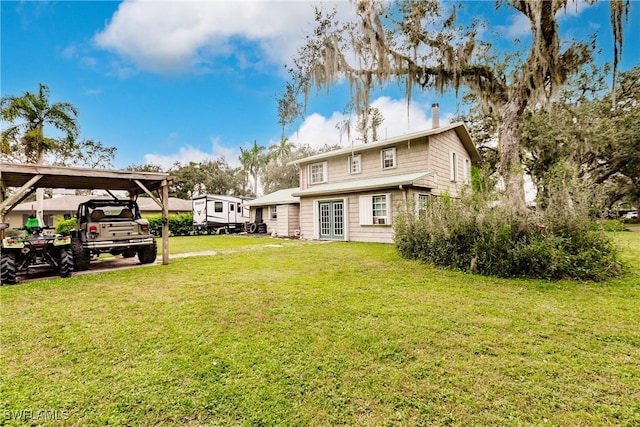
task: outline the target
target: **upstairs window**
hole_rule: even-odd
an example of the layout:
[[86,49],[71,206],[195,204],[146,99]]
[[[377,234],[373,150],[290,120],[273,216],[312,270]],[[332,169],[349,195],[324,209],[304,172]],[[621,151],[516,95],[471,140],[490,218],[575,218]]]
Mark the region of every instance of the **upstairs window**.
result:
[[326,162],[321,162],[323,163],[318,163],[310,165],[310,173],[311,181],[310,179],[311,184],[323,183],[327,181]]
[[361,172],[361,156],[362,155],[358,154],[349,157],[349,170],[350,174],[356,174]]
[[382,168],[384,169],[395,168],[396,166],[396,150],[394,146],[393,148],[389,148],[381,150]]

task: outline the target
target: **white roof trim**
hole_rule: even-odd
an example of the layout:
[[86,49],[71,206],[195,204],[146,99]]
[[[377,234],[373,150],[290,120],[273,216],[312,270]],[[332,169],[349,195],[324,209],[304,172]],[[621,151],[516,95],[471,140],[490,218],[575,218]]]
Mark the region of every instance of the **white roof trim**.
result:
[[268,206],[275,205],[296,204],[300,204],[300,198],[292,195],[294,192],[298,192],[300,190],[297,186],[296,188],[283,189],[266,195],[248,202],[244,203],[244,206],[252,207],[253,206]]
[[346,181],[316,185],[311,186],[307,189],[293,193],[294,196],[304,197],[309,196],[329,194],[371,191],[379,190],[408,185],[415,185],[430,188],[424,179],[429,176],[434,175],[434,171],[423,172],[389,176],[385,176],[363,179]]
[[368,150],[379,149],[396,144],[443,133],[449,131],[453,130],[457,133],[466,149],[469,153],[473,162],[478,161],[480,157],[471,139],[467,129],[464,123],[453,123],[439,128],[420,131],[366,144],[358,144],[336,150],[323,153],[293,161],[288,164],[298,165],[305,164],[347,154],[364,152]]

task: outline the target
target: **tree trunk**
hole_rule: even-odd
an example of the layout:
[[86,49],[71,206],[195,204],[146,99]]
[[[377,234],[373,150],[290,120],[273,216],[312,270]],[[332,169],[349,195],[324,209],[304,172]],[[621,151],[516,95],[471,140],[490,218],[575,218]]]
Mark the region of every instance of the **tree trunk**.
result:
[[517,211],[522,211],[526,210],[523,169],[520,157],[520,148],[519,143],[520,131],[524,116],[524,110],[526,103],[519,97],[515,97],[500,108],[501,123],[499,129],[500,159],[499,170],[504,182],[505,189],[504,198],[504,202],[512,207]]

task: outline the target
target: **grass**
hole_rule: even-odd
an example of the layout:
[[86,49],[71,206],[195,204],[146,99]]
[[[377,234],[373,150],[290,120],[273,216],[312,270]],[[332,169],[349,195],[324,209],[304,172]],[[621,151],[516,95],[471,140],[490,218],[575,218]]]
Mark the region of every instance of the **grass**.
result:
[[55,425],[245,425],[249,426],[344,425],[634,425],[640,424],[640,332],[637,328],[640,310],[640,240],[637,233],[615,233],[631,272],[626,276],[603,283],[585,283],[495,279],[440,270],[400,258],[392,245],[345,243],[316,244],[227,236],[198,236],[171,240],[171,250],[188,252],[194,241],[200,250],[221,250],[217,256],[173,259],[170,264],[1,287],[2,343],[0,424],[21,425],[26,421]]

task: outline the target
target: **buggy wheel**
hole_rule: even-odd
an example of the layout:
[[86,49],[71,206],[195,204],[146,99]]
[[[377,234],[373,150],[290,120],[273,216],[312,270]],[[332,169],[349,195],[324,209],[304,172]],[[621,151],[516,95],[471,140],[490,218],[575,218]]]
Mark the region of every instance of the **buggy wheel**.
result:
[[1,254],[0,263],[0,284],[15,284],[17,281],[16,277],[17,273],[16,254],[12,252],[5,252]]
[[146,264],[154,262],[156,258],[157,254],[157,244],[154,238],[153,244],[142,248],[138,250],[138,258],[141,264]]
[[82,242],[78,239],[72,239],[71,248],[73,264],[73,270],[78,271],[83,271],[89,269],[90,259],[90,251],[82,247]]
[[65,278],[71,277],[74,267],[74,261],[73,254],[70,248],[60,248],[60,277]]

